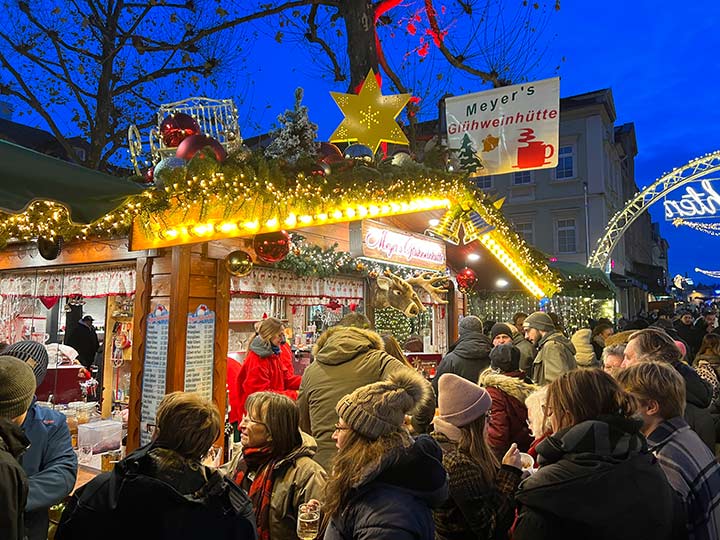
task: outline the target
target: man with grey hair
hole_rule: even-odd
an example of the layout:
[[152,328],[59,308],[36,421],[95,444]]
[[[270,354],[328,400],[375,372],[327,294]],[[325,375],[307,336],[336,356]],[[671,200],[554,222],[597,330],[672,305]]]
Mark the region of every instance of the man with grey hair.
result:
[[647,328],[633,333],[630,337],[624,353],[623,368],[643,362],[653,361],[662,362],[672,365],[685,381],[686,389],[686,403],[685,418],[689,425],[700,437],[707,446],[714,452],[716,439],[714,422],[708,409],[712,400],[712,389],[709,383],[703,380],[691,366],[681,362],[681,351],[669,335],[660,329],[652,328]]
[[621,368],[624,358],[625,344],[618,344],[605,347],[602,352],[601,359],[602,369],[614,377]]

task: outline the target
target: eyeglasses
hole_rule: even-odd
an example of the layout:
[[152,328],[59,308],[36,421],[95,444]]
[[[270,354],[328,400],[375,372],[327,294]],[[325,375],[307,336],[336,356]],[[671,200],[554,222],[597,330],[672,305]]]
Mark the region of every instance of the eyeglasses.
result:
[[334,426],[336,432],[337,431],[351,430],[353,428],[351,428],[347,426],[340,426],[340,425],[336,423]]
[[250,423],[259,425],[264,426],[266,430],[270,431],[268,425],[265,423],[254,419],[250,416],[246,414],[247,415],[244,415],[241,421],[241,424],[245,424]]

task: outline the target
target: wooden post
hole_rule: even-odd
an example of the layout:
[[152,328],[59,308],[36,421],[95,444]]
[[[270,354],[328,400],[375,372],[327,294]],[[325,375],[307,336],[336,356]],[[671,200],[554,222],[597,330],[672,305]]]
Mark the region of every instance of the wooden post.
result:
[[168,335],[166,389],[167,393],[184,390],[185,362],[187,327],[187,316],[190,304],[190,268],[191,246],[176,246],[171,249],[170,299],[168,308],[170,312]]

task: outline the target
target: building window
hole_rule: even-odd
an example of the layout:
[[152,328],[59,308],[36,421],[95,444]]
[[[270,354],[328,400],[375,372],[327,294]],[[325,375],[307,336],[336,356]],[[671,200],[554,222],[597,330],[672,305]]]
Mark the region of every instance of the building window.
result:
[[526,185],[532,183],[532,171],[521,171],[513,173],[513,185]]
[[472,179],[478,189],[491,189],[493,186],[492,175],[488,175],[486,176],[479,176]]
[[524,223],[514,223],[514,227],[517,232],[523,239],[527,244],[534,245],[534,230],[533,223],[529,222]]
[[567,179],[576,177],[574,165],[575,163],[575,149],[573,145],[566,145],[564,146],[560,146],[558,153],[558,164],[555,170],[555,179]]
[[576,224],[575,219],[559,219],[557,222],[557,228],[558,250],[559,253],[575,253],[577,248],[576,243]]

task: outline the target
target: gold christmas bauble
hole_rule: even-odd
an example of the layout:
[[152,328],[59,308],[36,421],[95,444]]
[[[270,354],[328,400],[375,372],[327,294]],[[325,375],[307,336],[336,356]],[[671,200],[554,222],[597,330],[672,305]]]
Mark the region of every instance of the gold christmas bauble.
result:
[[251,257],[247,252],[240,250],[236,250],[227,255],[225,262],[226,268],[231,275],[238,277],[242,277],[248,275],[251,271],[253,267],[253,262]]

